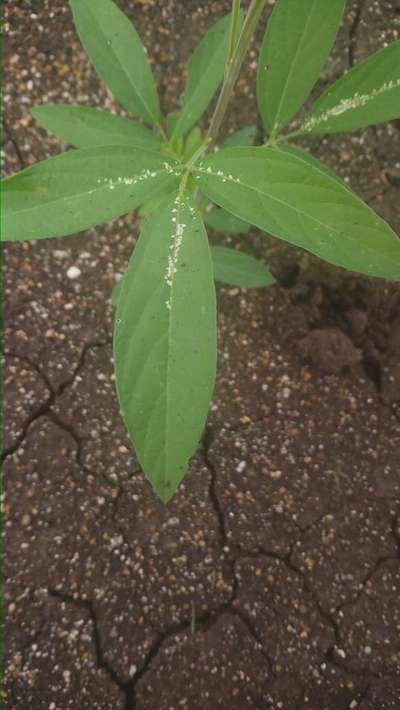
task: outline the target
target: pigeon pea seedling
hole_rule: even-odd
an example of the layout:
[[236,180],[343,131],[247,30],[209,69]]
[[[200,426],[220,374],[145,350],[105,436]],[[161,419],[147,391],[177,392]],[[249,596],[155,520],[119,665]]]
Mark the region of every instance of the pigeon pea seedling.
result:
[[[55,105],[40,106],[32,111],[38,123],[76,148],[35,165],[4,181],[4,235],[7,241],[57,237],[87,229],[137,209],[143,217],[141,234],[118,292],[114,294],[116,309],[114,348],[117,389],[122,414],[144,471],[161,500],[168,501],[181,481],[202,434],[214,386],[216,367],[216,305],[214,279],[243,287],[264,287],[274,282],[266,267],[238,250],[209,246],[205,225],[235,233],[245,233],[251,225],[310,252],[331,263],[362,274],[392,280],[400,280],[400,241],[392,229],[322,163],[288,142],[294,136],[349,131],[400,117],[400,42],[394,42],[353,67],[323,93],[309,109],[298,130],[282,134],[306,101],[330,52],[344,9],[346,0],[277,0],[267,26],[258,64],[257,87],[258,106],[267,138],[265,144],[254,148],[255,128],[246,126],[216,151],[217,138],[233,89],[266,0],[252,0],[245,14],[238,0],[233,0],[231,14],[217,22],[206,34],[188,61],[187,81],[179,112],[163,119],[147,55],[132,24],[111,0],[70,0],[77,31],[95,69],[124,109],[138,121],[86,107]],[[207,132],[203,134],[197,124],[221,84],[221,88]]]

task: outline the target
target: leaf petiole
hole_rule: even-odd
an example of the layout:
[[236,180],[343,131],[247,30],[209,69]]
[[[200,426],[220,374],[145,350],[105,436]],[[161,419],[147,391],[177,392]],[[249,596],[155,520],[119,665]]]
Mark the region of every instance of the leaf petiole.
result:
[[230,24],[229,33],[229,43],[227,59],[225,73],[226,74],[229,68],[229,65],[234,55],[235,50],[237,43],[239,26],[240,18],[240,0],[232,0],[231,20]]
[[304,134],[303,130],[299,129],[285,134],[278,134],[275,136],[271,135],[263,145],[262,147],[270,147],[278,143],[285,141],[291,140],[291,139]]

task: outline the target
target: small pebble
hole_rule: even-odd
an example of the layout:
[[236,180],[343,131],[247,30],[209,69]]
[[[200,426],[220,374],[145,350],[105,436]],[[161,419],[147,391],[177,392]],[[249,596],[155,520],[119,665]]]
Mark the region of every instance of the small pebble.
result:
[[69,267],[66,273],[68,278],[73,280],[79,278],[81,274],[81,270],[79,268],[75,266],[70,266],[72,267]]

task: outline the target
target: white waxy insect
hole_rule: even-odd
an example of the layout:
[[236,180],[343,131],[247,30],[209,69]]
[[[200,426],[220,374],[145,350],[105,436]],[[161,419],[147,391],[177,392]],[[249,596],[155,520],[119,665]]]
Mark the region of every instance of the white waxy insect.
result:
[[336,105],[319,115],[310,117],[304,124],[303,129],[307,131],[311,131],[317,126],[328,121],[330,118],[342,115],[348,111],[363,107],[372,100],[385,93],[399,87],[400,85],[400,79],[387,81],[381,87],[372,90],[369,94],[355,94],[351,97],[343,99]]

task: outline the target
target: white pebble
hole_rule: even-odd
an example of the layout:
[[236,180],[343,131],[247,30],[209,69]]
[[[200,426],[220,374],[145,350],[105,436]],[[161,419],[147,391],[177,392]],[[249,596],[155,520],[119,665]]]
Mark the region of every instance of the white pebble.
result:
[[68,278],[71,279],[75,279],[79,278],[81,274],[81,270],[77,267],[76,266],[72,266],[70,267],[69,267],[66,273]]
[[245,469],[247,464],[246,465],[246,461],[240,461],[236,468],[236,470],[238,473],[242,473]]

